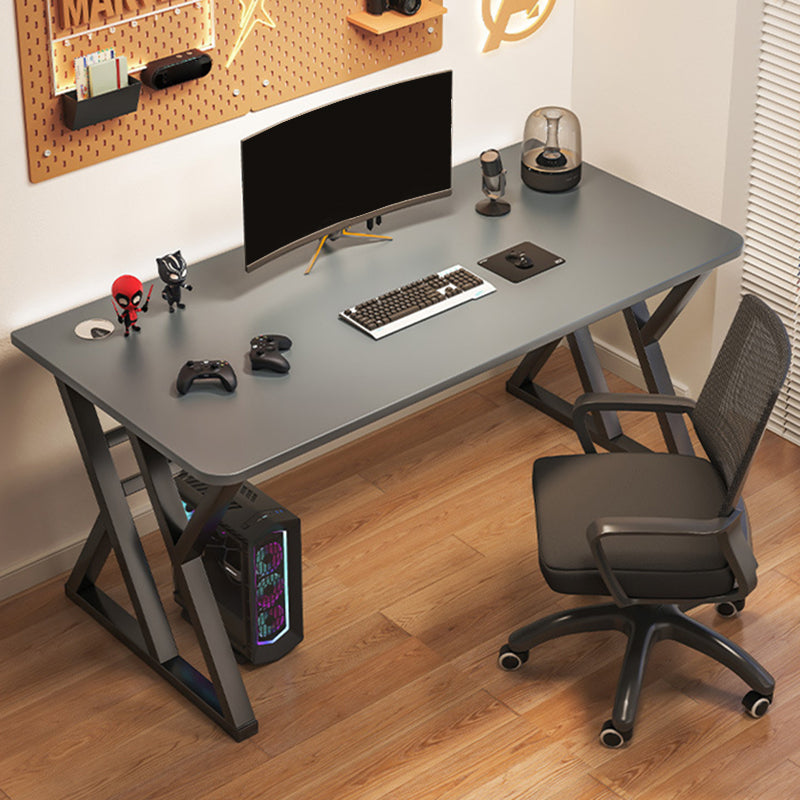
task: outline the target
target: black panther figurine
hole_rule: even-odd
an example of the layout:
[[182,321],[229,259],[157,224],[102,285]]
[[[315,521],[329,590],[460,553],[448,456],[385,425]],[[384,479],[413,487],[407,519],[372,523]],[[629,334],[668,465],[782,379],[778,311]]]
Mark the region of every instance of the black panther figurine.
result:
[[181,309],[185,309],[185,304],[181,302],[182,288],[191,291],[193,287],[185,283],[188,272],[186,261],[179,250],[173,253],[157,259],[158,273],[165,285],[162,291],[162,298],[168,302],[170,314],[174,312],[174,305]]

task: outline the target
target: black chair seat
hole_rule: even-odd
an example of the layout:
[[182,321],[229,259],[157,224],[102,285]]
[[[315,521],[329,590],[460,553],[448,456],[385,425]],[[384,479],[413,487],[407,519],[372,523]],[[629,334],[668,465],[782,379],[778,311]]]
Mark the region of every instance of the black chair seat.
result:
[[[725,484],[713,466],[706,460],[691,456],[647,453],[606,453],[548,457],[535,461],[533,476],[540,567],[547,582],[555,591],[566,594],[608,595],[608,590],[595,564],[586,535],[587,528],[594,519],[612,517],[650,517],[712,519],[718,515],[726,494]],[[733,576],[715,537],[680,536],[660,537],[656,544],[652,533],[610,538],[605,546],[610,562],[627,595],[638,598],[696,598],[727,594],[733,587]]]

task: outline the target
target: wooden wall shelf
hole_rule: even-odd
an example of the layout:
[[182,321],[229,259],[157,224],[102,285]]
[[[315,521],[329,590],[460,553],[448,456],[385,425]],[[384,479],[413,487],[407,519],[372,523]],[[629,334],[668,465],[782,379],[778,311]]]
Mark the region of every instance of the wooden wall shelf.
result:
[[422,0],[420,10],[415,14],[410,16],[393,11],[387,11],[380,15],[371,14],[363,10],[352,13],[346,17],[348,22],[373,34],[381,35],[407,27],[418,23],[425,22],[441,17],[448,11],[441,5],[431,0]]

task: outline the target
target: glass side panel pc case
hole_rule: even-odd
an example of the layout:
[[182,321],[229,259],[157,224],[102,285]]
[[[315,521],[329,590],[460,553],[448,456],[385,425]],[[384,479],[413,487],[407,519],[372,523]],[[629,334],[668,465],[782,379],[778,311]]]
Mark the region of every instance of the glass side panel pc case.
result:
[[451,194],[452,142],[452,73],[447,71],[395,84],[336,102],[275,125],[242,141],[241,146],[245,261],[248,272],[298,246],[338,232],[347,227],[403,207]]

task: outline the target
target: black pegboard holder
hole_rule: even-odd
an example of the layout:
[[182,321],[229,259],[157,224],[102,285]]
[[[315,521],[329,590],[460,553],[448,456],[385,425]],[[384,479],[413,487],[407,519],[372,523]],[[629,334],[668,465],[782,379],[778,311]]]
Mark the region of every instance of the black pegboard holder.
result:
[[128,85],[124,87],[93,97],[78,101],[76,91],[71,91],[62,95],[64,122],[69,129],[76,130],[136,111],[142,84],[135,78],[128,76]]

